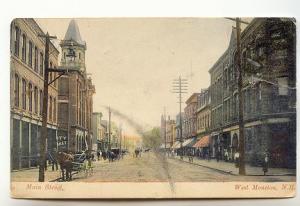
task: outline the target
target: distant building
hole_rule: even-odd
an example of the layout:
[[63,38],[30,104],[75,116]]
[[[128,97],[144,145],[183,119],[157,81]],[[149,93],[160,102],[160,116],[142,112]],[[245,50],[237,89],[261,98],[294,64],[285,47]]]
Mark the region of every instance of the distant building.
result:
[[[59,82],[58,121],[59,126],[58,137],[63,143],[59,149],[75,152],[90,149],[92,149],[92,123],[91,125],[93,108],[93,95],[95,92],[95,88],[92,82],[91,78],[87,77],[85,62],[86,43],[82,39],[76,22],[73,19],[70,23],[65,36],[60,45],[62,50],[61,65],[62,69],[74,69],[78,71],[74,72],[71,72],[59,78]],[[71,51],[70,48],[75,52],[75,58],[68,58]]]
[[196,126],[197,130],[197,139],[199,143],[195,145],[195,148],[200,149],[203,153],[203,151],[208,152],[208,150],[211,150],[210,140],[210,136],[211,116],[211,112],[210,105],[211,101],[209,88],[207,89],[202,89],[197,98],[197,109],[196,114],[197,118],[197,122]]
[[[10,33],[10,76],[11,80],[10,91],[11,97],[10,101],[11,109],[11,168],[13,169],[29,168],[27,167],[37,166],[39,151],[39,141],[41,133],[43,92],[44,82],[44,74],[45,42],[43,38],[37,35],[45,34],[34,19],[28,18],[20,18],[12,21]],[[57,149],[56,135],[57,131],[57,80],[49,86],[48,99],[48,118],[47,125],[48,131],[47,146],[48,152]],[[58,58],[59,52],[51,42],[50,45],[50,67],[56,68],[58,64]],[[49,82],[57,75],[51,73]]]
[[160,135],[162,140],[163,148],[165,147],[166,135],[166,117],[165,115],[161,115],[161,120]]
[[100,112],[93,112],[92,115],[92,131],[93,135],[92,142],[92,149],[95,151],[99,150],[98,149],[97,144],[98,146],[98,142],[100,142],[101,136],[101,131],[102,133],[101,129],[102,125],[101,126],[102,113]]
[[[180,141],[180,116],[179,112],[176,116],[176,127],[175,125],[176,133],[176,137],[175,135],[176,141]],[[182,112],[181,115],[181,121],[183,124],[184,118],[184,112]]]
[[185,106],[184,111],[185,117],[183,123],[183,134],[184,138],[192,138],[196,137],[197,133],[196,125],[197,115],[196,117],[197,103],[197,95],[198,97],[199,93],[193,93],[188,99],[186,102],[186,108]]
[[167,122],[166,120],[166,139],[167,147],[168,149],[172,147],[174,144],[176,140],[176,124],[175,120],[171,120],[169,115]]
[[98,142],[98,147],[97,145],[98,150],[102,150],[103,151],[108,149],[108,121],[104,120],[101,120],[100,132],[99,139],[97,142]]

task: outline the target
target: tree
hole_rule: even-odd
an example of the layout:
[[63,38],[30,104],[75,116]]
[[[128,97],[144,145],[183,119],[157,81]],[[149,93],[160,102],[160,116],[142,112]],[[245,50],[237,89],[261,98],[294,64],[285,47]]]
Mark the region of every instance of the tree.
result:
[[145,132],[144,131],[143,138],[143,146],[147,148],[158,149],[161,144],[162,139],[161,138],[160,133],[160,129],[159,127],[155,127],[150,130]]

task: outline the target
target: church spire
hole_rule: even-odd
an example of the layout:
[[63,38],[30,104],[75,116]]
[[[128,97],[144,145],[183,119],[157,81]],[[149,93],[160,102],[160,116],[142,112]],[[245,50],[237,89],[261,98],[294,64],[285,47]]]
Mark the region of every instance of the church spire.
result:
[[69,24],[67,31],[64,38],[65,41],[72,40],[79,44],[84,45],[85,45],[85,43],[82,39],[80,33],[79,28],[75,20],[76,19],[72,19]]

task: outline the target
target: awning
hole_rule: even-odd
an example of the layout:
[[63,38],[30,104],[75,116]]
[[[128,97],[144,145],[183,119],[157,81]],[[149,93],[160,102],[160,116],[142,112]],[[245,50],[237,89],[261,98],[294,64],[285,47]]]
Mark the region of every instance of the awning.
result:
[[208,147],[209,145],[209,136],[205,136],[203,137],[194,144],[193,147],[200,148]]
[[161,144],[160,148],[162,149],[166,148],[170,148],[170,143],[167,143],[165,148],[165,144]]
[[180,148],[180,141],[176,141],[173,145],[172,147],[173,149],[177,149]]
[[191,138],[189,139],[188,139],[184,141],[182,146],[185,147],[189,144],[195,139]]

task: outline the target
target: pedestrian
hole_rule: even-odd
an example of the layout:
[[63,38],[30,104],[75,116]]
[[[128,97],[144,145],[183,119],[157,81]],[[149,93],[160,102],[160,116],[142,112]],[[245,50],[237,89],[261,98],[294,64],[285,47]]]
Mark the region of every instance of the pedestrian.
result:
[[235,166],[238,167],[239,167],[239,152],[236,152],[234,155]]
[[228,162],[228,157],[229,155],[227,149],[224,149],[225,153],[224,151],[224,158],[225,162]]
[[265,176],[268,171],[268,166],[269,158],[267,153],[265,153],[263,164],[263,168],[262,169]]
[[57,155],[57,151],[55,147],[53,150],[52,159],[52,171],[54,171],[54,168],[56,172],[58,169]]
[[100,151],[97,151],[97,159],[99,162],[100,158]]

